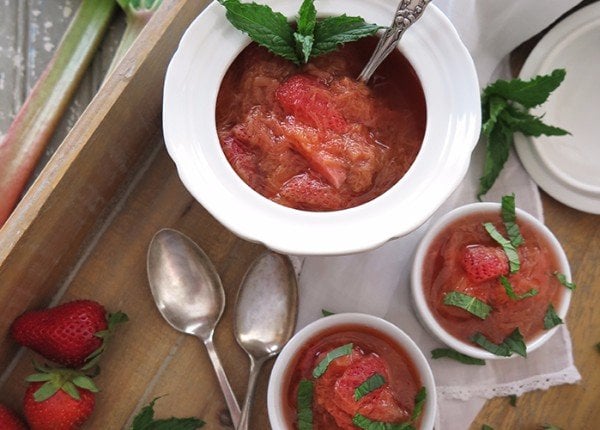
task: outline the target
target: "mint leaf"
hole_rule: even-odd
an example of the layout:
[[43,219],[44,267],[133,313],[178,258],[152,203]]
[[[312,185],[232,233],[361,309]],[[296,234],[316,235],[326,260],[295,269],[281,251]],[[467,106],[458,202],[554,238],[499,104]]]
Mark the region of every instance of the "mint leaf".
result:
[[373,421],[366,417],[360,414],[356,414],[353,418],[352,423],[356,426],[361,429],[368,430],[415,430],[414,426],[410,422],[404,423],[390,423],[375,421]]
[[297,400],[297,408],[298,430],[312,430],[313,426],[313,414],[312,407],[313,401],[314,385],[312,381],[304,379],[300,381],[298,389]]
[[486,424],[483,424],[481,428],[481,430],[494,430],[494,428]]
[[271,52],[300,65],[300,60],[297,55],[295,49],[296,43],[293,35],[294,31],[283,14],[273,11],[269,6],[252,3],[242,3],[238,0],[220,0],[221,4],[226,8],[226,17],[234,27],[246,33],[253,41],[266,48]]
[[516,328],[503,342],[511,351],[516,353],[524,357],[527,357],[526,345],[523,337],[518,328]]
[[563,324],[563,322],[561,318],[557,315],[554,308],[552,304],[550,303],[547,310],[543,320],[545,329],[548,330],[558,325]]
[[415,397],[415,406],[411,415],[411,421],[414,422],[419,418],[422,412],[427,396],[426,386],[422,386],[417,393]]
[[472,341],[480,346],[484,349],[493,354],[500,356],[508,357],[511,355],[511,351],[509,347],[503,343],[499,344],[495,344],[488,339],[481,333],[477,332],[471,338]]
[[296,48],[298,55],[301,59],[303,63],[307,63],[310,57],[314,40],[313,36],[306,36],[298,33],[294,33],[294,38],[296,42]]
[[562,82],[566,75],[565,69],[556,69],[551,74],[538,76],[526,81],[520,79],[504,80],[499,80],[487,87],[483,93],[483,97],[488,99],[494,96],[499,96],[506,99],[514,101],[522,105],[526,108],[533,108],[545,102],[549,96]]
[[510,241],[513,245],[516,248],[525,242],[521,234],[519,227],[516,222],[516,210],[515,197],[514,193],[511,195],[506,195],[502,197],[501,204],[501,217],[506,229]]
[[443,301],[444,304],[458,307],[463,309],[483,320],[487,318],[492,308],[488,305],[475,297],[457,291],[453,291],[446,294]]
[[492,223],[488,222],[483,224],[485,229],[496,242],[501,245],[509,261],[510,273],[515,273],[519,270],[520,266],[520,262],[517,250],[515,248],[511,242],[505,238],[500,234]]
[[479,180],[480,184],[477,197],[480,201],[482,195],[486,194],[495,182],[508,158],[513,141],[513,135],[509,128],[496,124],[489,133],[486,145],[486,151],[483,174]]
[[327,353],[324,359],[323,358],[315,368],[312,373],[314,378],[318,378],[324,374],[327,368],[332,361],[343,356],[348,355],[352,352],[353,347],[353,343],[349,343],[332,350]]
[[480,179],[480,186],[476,197],[481,201],[481,196],[487,193],[494,183],[508,158],[510,150],[513,144],[513,134],[517,131],[529,136],[551,135],[562,135],[569,134],[566,130],[545,124],[540,117],[529,114],[526,110],[544,103],[552,92],[560,85],[564,78],[566,73],[564,69],[558,69],[547,75],[539,76],[527,81],[515,79],[509,81],[499,80],[489,85],[483,90],[481,99],[482,105],[482,134],[487,137],[486,154],[483,173]]
[[538,294],[538,290],[534,289],[533,288],[522,294],[518,295],[515,293],[512,285],[508,279],[504,276],[500,276],[500,281],[504,288],[507,295],[513,300],[521,300],[525,298],[536,296]]
[[336,50],[338,46],[348,42],[355,41],[367,36],[374,34],[380,27],[374,24],[366,23],[362,17],[352,17],[345,15],[334,17],[328,17],[317,22],[314,29],[314,44],[312,50],[312,56],[318,56]]
[[562,285],[571,290],[575,290],[577,286],[575,285],[577,284],[567,281],[566,275],[556,272],[554,272],[554,274]]
[[297,33],[306,36],[313,36],[314,30],[317,20],[317,14],[315,6],[313,0],[304,0],[300,8],[297,21]]
[[355,401],[359,400],[366,395],[384,385],[386,382],[385,378],[379,373],[376,373],[370,377],[361,384],[355,389],[354,396]]
[[516,395],[513,394],[508,396],[509,400],[509,404],[514,407],[516,407],[517,403],[517,395]]
[[452,349],[448,348],[438,348],[431,351],[431,355],[432,359],[447,358],[455,360],[464,364],[473,365],[486,365],[485,360],[480,359],[468,356]]
[[322,316],[324,317],[328,316],[335,315],[335,313],[326,309],[322,309],[321,312],[322,312]]
[[172,418],[157,420],[154,419],[154,405],[158,398],[155,398],[137,414],[130,429],[131,430],[195,430],[203,426],[205,424],[202,420],[194,418]]
[[549,136],[561,136],[569,134],[569,132],[561,128],[548,125],[544,123],[541,118],[520,110],[513,106],[507,106],[499,115],[500,119],[505,126],[509,127],[512,132],[520,132],[526,135],[538,137],[543,134]]

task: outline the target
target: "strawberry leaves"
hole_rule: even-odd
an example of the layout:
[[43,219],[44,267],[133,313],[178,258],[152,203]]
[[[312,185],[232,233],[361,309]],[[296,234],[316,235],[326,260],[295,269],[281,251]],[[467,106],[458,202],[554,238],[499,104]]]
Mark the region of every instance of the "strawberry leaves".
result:
[[80,400],[79,388],[95,393],[100,391],[91,378],[80,372],[75,370],[63,368],[54,369],[44,366],[36,365],[35,367],[38,373],[30,375],[26,378],[26,382],[44,382],[34,394],[35,401],[42,402],[52,397],[57,392],[61,390],[68,394],[75,400]]
[[255,3],[242,3],[238,0],[218,0],[226,8],[226,17],[234,27],[245,33],[254,41],[274,54],[291,61],[298,65],[307,63],[311,57],[318,56],[337,49],[341,45],[374,34],[380,27],[374,24],[369,24],[359,17],[350,17],[345,15],[317,20],[317,13],[313,0],[304,0],[299,10],[295,30],[284,15],[274,11],[268,6]]
[[482,133],[487,138],[486,151],[483,174],[480,178],[480,186],[477,194],[478,200],[491,188],[508,158],[510,149],[513,144],[513,134],[519,132],[529,136],[539,136],[543,134],[549,136],[559,136],[569,134],[567,130],[545,124],[540,117],[530,114],[527,110],[543,104],[564,79],[566,75],[565,69],[558,69],[547,75],[537,76],[527,81],[515,79],[509,81],[499,80],[489,85],[484,90],[482,94]]
[[109,313],[107,319],[108,326],[106,330],[100,331],[94,335],[102,340],[101,346],[86,357],[84,366],[80,369],[84,370],[88,370],[98,365],[99,359],[104,352],[110,340],[114,333],[115,329],[118,325],[128,321],[129,319],[125,313],[119,311],[115,313]]

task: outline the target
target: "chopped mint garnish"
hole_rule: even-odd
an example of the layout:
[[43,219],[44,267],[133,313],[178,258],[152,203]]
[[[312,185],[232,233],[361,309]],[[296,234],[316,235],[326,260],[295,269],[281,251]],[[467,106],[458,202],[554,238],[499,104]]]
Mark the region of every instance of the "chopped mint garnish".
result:
[[488,305],[475,297],[456,291],[448,292],[444,297],[444,304],[458,307],[463,309],[483,320],[487,318],[492,308]]

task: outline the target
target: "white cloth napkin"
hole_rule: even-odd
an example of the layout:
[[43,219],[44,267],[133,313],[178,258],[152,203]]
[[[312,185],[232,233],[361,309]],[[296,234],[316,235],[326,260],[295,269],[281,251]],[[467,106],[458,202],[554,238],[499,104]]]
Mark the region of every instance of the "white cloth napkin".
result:
[[[305,257],[300,272],[300,304],[298,329],[321,317],[321,308],[336,312],[356,311],[380,316],[394,323],[410,335],[428,358],[431,350],[442,345],[422,328],[413,312],[409,299],[409,276],[415,247],[431,222],[453,208],[475,201],[476,190],[483,163],[483,145],[479,144],[473,155],[470,170],[460,186],[428,223],[409,235],[391,242],[375,250],[355,255],[336,257]],[[577,382],[581,378],[573,363],[570,335],[563,325],[548,343],[524,359],[518,358],[500,361],[488,361],[487,366],[468,366],[448,360],[430,360],[437,386],[439,411],[436,430],[462,430],[468,428],[488,397],[516,394],[560,384]],[[475,61],[481,87],[498,77],[508,77],[507,56],[518,45],[545,28],[566,11],[577,4],[579,0],[547,0],[542,3],[537,0],[435,0],[435,4],[450,18]],[[543,220],[542,207],[538,190],[513,153],[495,186],[484,198],[489,201],[499,201],[503,194],[515,192],[518,206]]]

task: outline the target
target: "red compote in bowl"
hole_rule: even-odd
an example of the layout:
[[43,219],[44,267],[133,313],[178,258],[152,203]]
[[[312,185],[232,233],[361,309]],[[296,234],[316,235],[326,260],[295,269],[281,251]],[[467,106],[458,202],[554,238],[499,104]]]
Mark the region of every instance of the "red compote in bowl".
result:
[[359,428],[381,428],[386,425],[411,425],[416,429],[432,429],[435,415],[435,387],[432,374],[425,358],[413,341],[397,327],[382,319],[364,314],[339,314],[322,318],[301,330],[286,346],[275,363],[269,383],[268,396],[268,410],[272,428],[280,430],[292,430],[309,427],[315,430],[353,430]]
[[[346,43],[341,49],[311,57],[307,64],[283,60],[258,47],[229,21],[223,2],[212,2],[189,27],[172,59],[165,77],[163,127],[166,147],[177,166],[179,177],[192,196],[218,221],[238,236],[282,253],[298,255],[342,255],[369,250],[417,229],[437,210],[463,179],[481,128],[480,89],[472,59],[449,20],[434,4],[429,5],[419,20],[404,35],[395,50],[366,86],[356,81],[371,52],[375,38]],[[338,16],[359,17],[376,26],[389,26],[398,3],[387,0],[320,0],[315,3],[317,22]],[[296,22],[302,0],[260,0],[290,22]]]
[[378,42],[378,37],[372,36],[346,45],[339,50],[317,57],[306,65],[299,67],[254,43],[245,48],[229,68],[222,82],[217,100],[216,119],[220,143],[232,167],[249,186],[272,201],[297,209],[316,211],[338,210],[356,206],[378,197],[404,176],[416,158],[424,138],[426,119],[425,97],[419,80],[412,66],[399,50],[395,50],[377,70],[370,86],[356,80]]
[[548,340],[565,317],[569,306],[572,285],[568,261],[557,239],[542,223],[522,210],[514,209],[514,196],[504,196],[502,204],[490,203],[476,203],[461,207],[445,215],[430,229],[417,248],[412,273],[412,294],[417,313],[424,325],[443,342],[457,351],[476,358],[489,359],[510,357],[518,354],[524,356]]

